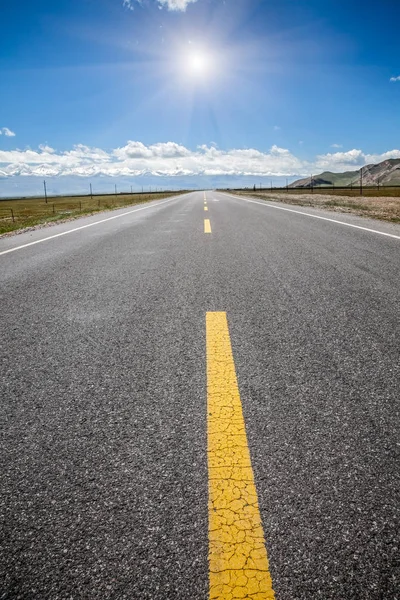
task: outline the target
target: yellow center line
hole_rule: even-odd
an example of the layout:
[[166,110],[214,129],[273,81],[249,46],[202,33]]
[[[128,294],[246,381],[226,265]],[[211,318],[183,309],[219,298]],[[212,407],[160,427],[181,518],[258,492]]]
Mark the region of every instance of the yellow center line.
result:
[[212,233],[211,228],[210,220],[209,219],[205,219],[204,222],[204,233]]
[[254,600],[273,600],[275,596],[273,591],[264,537],[241,403],[231,346],[226,313],[222,312],[213,312],[206,315],[207,359],[208,433],[209,510],[209,600],[249,599]]
[[208,211],[208,207],[206,205],[204,208],[204,211]]

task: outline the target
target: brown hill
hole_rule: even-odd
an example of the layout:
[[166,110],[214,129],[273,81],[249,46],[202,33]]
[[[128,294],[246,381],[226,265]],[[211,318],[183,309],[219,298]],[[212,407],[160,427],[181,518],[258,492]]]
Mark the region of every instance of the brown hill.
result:
[[[400,185],[400,159],[389,159],[380,163],[367,165],[362,168],[363,180],[364,185],[378,185],[391,186]],[[361,169],[358,170],[340,173],[334,173],[327,171],[313,177],[313,186],[317,186],[321,187],[325,186],[348,187],[354,185],[358,185],[360,181]],[[307,188],[311,187],[311,177],[300,179],[292,183],[289,187],[294,188]]]

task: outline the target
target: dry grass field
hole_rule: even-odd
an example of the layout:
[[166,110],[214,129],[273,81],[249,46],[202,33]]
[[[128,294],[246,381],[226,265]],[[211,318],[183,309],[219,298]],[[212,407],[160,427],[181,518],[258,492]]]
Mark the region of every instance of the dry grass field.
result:
[[6,233],[46,223],[69,219],[73,219],[83,215],[116,208],[134,205],[153,200],[165,198],[179,194],[181,192],[159,192],[161,193],[107,195],[99,196],[71,196],[48,198],[47,204],[43,198],[32,198],[0,200],[0,234]]
[[[360,196],[359,191],[351,190],[346,190],[345,194],[343,190],[338,190],[336,194],[330,190],[324,190],[322,193],[320,189],[311,193],[309,189],[303,190],[262,191],[251,191],[247,190],[239,191],[235,190],[235,193],[251,197],[300,206],[306,206],[317,207],[343,213],[350,213],[368,217],[397,223],[400,222],[400,188],[386,188],[380,191],[382,195],[377,195],[377,189],[373,190],[367,190],[369,193],[374,191],[374,195],[366,195]],[[388,191],[392,191],[392,195],[383,195]]]

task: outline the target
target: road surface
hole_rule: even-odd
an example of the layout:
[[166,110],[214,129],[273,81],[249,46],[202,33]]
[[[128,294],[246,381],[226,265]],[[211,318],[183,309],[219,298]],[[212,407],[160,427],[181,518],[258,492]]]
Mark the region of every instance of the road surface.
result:
[[[394,600],[399,598],[399,567],[400,227],[347,215],[248,200],[216,192],[197,192],[164,201],[108,213],[0,239],[1,323],[1,480],[2,550],[0,562],[0,598],[10,600],[146,599],[271,598],[282,600]],[[209,592],[209,580],[225,576],[213,564],[214,533],[218,537],[224,506],[213,505],[213,492],[222,484],[227,496],[236,494],[229,475],[211,475],[220,468],[211,463],[218,454],[215,440],[223,440],[222,461],[236,453],[245,463],[240,476],[255,499],[237,510],[252,510],[252,522],[264,536],[257,570],[265,567],[266,587],[251,596],[244,582]],[[225,433],[234,421],[240,446],[228,445]]]

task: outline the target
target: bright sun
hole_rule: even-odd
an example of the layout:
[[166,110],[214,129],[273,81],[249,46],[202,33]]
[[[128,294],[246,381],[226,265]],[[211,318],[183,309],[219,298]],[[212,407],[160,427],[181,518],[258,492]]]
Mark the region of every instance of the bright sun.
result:
[[190,54],[187,58],[187,71],[194,76],[204,76],[209,72],[210,68],[210,62],[208,56],[203,53],[198,52]]

